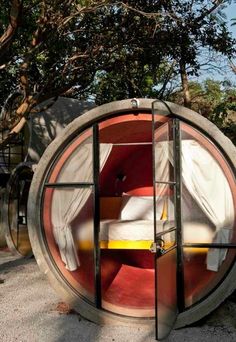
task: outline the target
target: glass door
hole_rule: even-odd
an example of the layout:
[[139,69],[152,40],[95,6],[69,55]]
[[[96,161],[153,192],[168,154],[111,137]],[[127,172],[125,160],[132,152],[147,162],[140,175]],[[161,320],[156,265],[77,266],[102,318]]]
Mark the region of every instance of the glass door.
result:
[[152,106],[153,130],[153,174],[154,196],[154,242],[152,248],[153,253],[155,253],[155,282],[156,298],[155,302],[156,308],[156,339],[161,340],[167,337],[171,331],[176,321],[177,317],[183,306],[183,300],[184,296],[183,291],[182,255],[181,222],[181,170],[180,155],[181,144],[179,130],[179,120],[174,117],[168,106],[164,102],[166,115],[160,114],[160,101],[155,101]]

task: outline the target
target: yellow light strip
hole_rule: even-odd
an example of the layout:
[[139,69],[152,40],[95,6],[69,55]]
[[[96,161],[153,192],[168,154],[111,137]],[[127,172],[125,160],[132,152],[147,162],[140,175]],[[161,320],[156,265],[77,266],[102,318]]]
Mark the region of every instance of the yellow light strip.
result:
[[[149,250],[153,241],[151,240],[111,240],[107,241],[103,240],[101,241],[100,242],[100,248],[103,249],[117,249],[136,250]],[[94,244],[90,241],[82,241],[78,242],[78,248],[81,250],[90,250],[94,248]],[[188,247],[190,248],[184,248],[184,252],[187,253],[206,253],[208,252],[208,248],[194,248]],[[173,245],[171,243],[167,243],[165,247],[165,249],[167,249]]]
[[[149,250],[150,247],[153,241],[151,240],[111,240],[107,241],[103,240],[104,241],[100,241],[100,248],[103,249],[136,249]],[[86,249],[93,249],[94,245],[91,241],[82,241],[78,242],[78,248],[83,250]]]
[[100,244],[100,248],[103,249],[136,249],[149,250],[150,247],[153,241],[149,240],[126,240],[122,241],[116,240],[111,240],[109,241],[101,241]]

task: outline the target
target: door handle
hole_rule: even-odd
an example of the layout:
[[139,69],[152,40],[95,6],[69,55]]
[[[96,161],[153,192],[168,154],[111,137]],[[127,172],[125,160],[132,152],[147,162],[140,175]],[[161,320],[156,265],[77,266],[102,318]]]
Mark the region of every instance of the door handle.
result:
[[156,253],[157,251],[157,244],[154,242],[153,242],[150,247],[149,250],[151,253]]
[[165,252],[165,248],[164,250],[165,245],[165,241],[162,239],[160,238],[155,241],[157,242],[153,242],[150,247],[149,250],[152,253],[160,253],[158,254],[163,255]]

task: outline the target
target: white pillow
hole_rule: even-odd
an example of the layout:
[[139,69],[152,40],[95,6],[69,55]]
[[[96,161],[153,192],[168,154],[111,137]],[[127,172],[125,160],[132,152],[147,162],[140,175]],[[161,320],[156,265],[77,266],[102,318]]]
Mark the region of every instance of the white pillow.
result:
[[[121,220],[149,220],[153,221],[153,197],[151,196],[134,196],[127,194],[123,193],[122,196],[122,201],[120,217]],[[156,215],[157,215],[157,219],[160,219],[163,209],[164,200],[163,198],[162,203],[159,202]]]

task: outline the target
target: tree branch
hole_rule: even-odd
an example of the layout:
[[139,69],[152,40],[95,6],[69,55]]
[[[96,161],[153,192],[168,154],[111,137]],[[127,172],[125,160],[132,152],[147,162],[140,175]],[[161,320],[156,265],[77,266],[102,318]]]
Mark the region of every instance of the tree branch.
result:
[[202,20],[213,12],[221,5],[226,1],[224,0],[214,0],[213,2],[213,6],[208,9],[207,9],[199,16],[194,20],[194,24],[195,23],[202,21]]
[[9,24],[6,30],[0,38],[0,57],[2,57],[6,52],[9,46],[12,42],[17,29],[18,28],[21,17],[22,9],[22,0],[12,0],[11,5],[11,7],[9,17]]
[[231,61],[229,61],[229,64],[232,71],[236,74],[236,65]]
[[176,21],[182,21],[181,18],[180,18],[172,12],[145,12],[136,8],[133,7],[123,2],[117,2],[116,5],[120,5],[120,6],[125,8],[129,10],[137,13],[141,15],[150,19],[155,19],[164,17],[168,17],[175,20]]

